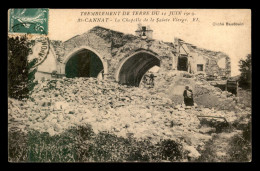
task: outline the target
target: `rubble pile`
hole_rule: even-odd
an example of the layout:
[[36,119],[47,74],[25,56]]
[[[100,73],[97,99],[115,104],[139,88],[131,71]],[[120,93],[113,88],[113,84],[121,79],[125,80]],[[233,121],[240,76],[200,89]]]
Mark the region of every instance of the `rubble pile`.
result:
[[228,111],[239,110],[242,106],[236,102],[240,99],[228,91],[223,91],[219,88],[211,85],[211,83],[205,80],[205,76],[202,74],[190,74],[184,71],[161,71],[156,73],[154,89],[159,93],[164,94],[164,97],[170,98],[174,103],[179,104],[183,104],[183,94],[182,94],[187,84],[193,91],[194,96],[194,100],[197,105],[203,106],[209,108],[213,108],[221,110],[230,110]]
[[93,78],[65,78],[58,80],[42,81],[35,87],[30,99],[25,102],[20,102],[13,99],[9,99],[8,104],[9,122],[13,124],[8,126],[26,131],[33,129],[42,132],[47,132],[51,135],[59,134],[71,127],[88,124],[92,125],[93,131],[96,133],[104,131],[124,137],[134,137],[140,139],[150,139],[150,141],[155,143],[163,139],[170,139],[181,142],[186,150],[189,151],[189,156],[196,158],[200,156],[196,149],[203,148],[204,144],[213,137],[211,135],[213,129],[201,124],[197,116],[218,116],[225,117],[229,123],[235,122],[238,117],[237,113],[226,111],[219,111],[214,109],[204,108],[197,106],[189,108],[183,105],[174,104],[169,98],[163,96],[155,89],[145,89],[120,85],[114,82],[110,82]]
[[15,131],[20,130],[18,131],[23,131],[27,130],[24,128],[28,127],[27,120],[28,122],[28,115],[27,111],[28,107],[27,103],[10,98],[8,98],[8,131]]
[[238,103],[239,98],[227,91],[223,91],[219,88],[211,85],[212,84],[204,80],[200,80],[202,81],[196,81],[196,82],[194,90],[194,99],[198,105],[201,105],[205,107],[214,108],[221,110],[237,111],[241,107]]

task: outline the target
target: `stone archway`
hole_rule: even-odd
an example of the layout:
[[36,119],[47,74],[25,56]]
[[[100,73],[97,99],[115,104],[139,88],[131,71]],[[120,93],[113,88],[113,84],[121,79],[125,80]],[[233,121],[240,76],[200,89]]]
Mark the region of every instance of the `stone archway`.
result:
[[99,53],[97,52],[93,49],[89,47],[80,47],[75,49],[64,58],[64,61],[61,66],[61,73],[65,75],[67,77],[72,77],[70,78],[77,77],[96,77],[102,72],[103,76],[107,74],[108,70],[107,61],[103,60]]
[[144,51],[139,51],[141,52],[137,52],[123,60],[120,64],[120,65],[116,74],[116,81],[117,81],[121,84],[133,86],[139,86],[141,80],[143,76],[148,70],[154,66],[160,66],[160,61],[157,55],[154,54],[150,52]]

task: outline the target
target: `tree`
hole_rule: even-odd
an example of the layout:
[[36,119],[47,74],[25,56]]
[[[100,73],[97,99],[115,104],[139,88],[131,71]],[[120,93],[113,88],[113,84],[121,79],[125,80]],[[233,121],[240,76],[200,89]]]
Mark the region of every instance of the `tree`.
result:
[[25,98],[28,98],[30,91],[32,90],[36,83],[34,81],[34,77],[36,70],[31,67],[35,64],[36,60],[29,62],[27,59],[30,49],[29,47],[30,43],[26,37],[25,36],[17,37],[19,36],[15,37],[8,37],[8,96],[14,98],[21,100]]
[[239,65],[240,69],[239,69],[241,73],[239,80],[239,86],[246,89],[250,89],[251,87],[251,75],[252,71],[251,58],[251,54],[248,54],[245,60],[241,59],[239,62]]

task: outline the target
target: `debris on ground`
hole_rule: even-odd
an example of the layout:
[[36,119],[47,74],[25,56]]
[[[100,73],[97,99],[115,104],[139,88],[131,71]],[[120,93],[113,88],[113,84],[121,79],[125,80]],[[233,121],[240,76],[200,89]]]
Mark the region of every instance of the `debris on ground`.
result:
[[[212,137],[216,130],[212,125],[202,125],[197,116],[223,117],[231,125],[237,121],[241,116],[237,112],[226,110],[218,110],[218,108],[202,106],[200,101],[196,101],[200,97],[205,97],[205,94],[214,94],[214,97],[221,101],[223,97],[225,102],[229,97],[232,102],[234,97],[227,92],[221,92],[217,88],[207,84],[196,81],[191,74],[183,74],[169,73],[165,78],[166,82],[160,81],[161,85],[155,84],[154,88],[149,89],[120,85],[115,82],[100,80],[93,78],[68,78],[53,80],[42,80],[34,89],[29,99],[23,102],[8,98],[9,129],[19,129],[26,132],[31,129],[37,130],[41,132],[47,132],[51,135],[59,134],[74,126],[90,124],[96,134],[103,131],[112,133],[118,136],[127,137],[132,136],[138,139],[150,139],[151,142],[156,143],[164,139],[170,139],[181,142],[188,152],[191,158],[198,158],[200,155],[196,149],[203,147]],[[183,79],[191,83],[195,90],[195,106],[188,107],[181,103],[177,103],[167,95],[164,90],[175,85],[169,85],[169,81],[174,81],[175,77],[187,84]],[[244,111],[243,116],[250,114],[250,111]],[[162,85],[168,81],[168,85]],[[196,89],[200,86],[200,92]]]

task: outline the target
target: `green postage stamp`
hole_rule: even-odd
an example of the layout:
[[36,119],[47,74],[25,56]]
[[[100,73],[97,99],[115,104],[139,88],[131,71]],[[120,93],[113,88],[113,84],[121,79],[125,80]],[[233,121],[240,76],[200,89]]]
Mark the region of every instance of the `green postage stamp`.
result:
[[41,34],[47,34],[48,32],[48,9],[42,8],[33,8],[31,9],[10,9],[9,12],[10,12],[9,17],[9,32],[15,33],[22,33]]

